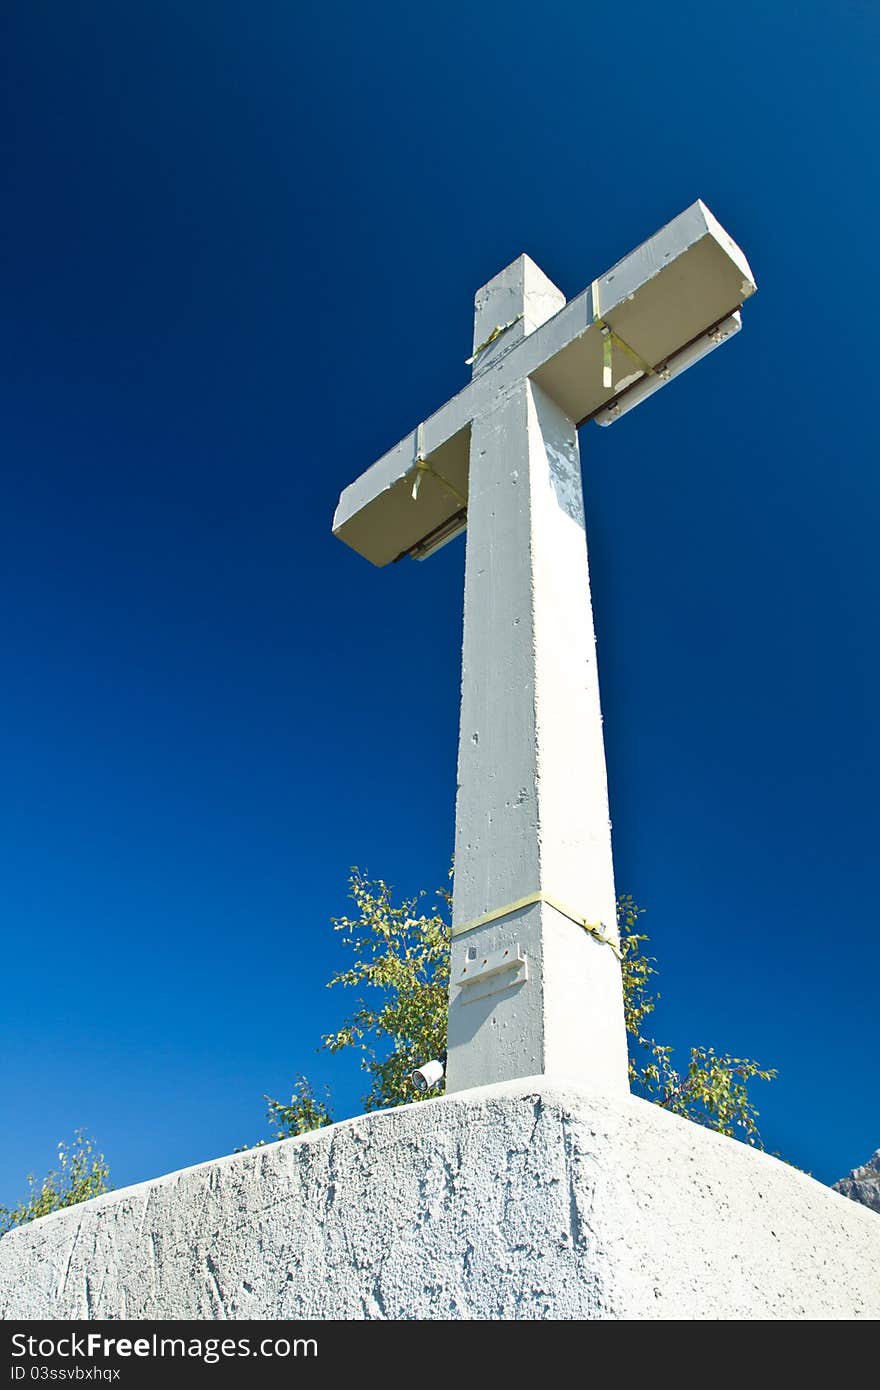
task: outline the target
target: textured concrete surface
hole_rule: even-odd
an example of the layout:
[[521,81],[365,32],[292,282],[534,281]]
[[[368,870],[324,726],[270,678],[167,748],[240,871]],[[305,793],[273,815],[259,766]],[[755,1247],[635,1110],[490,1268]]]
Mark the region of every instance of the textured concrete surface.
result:
[[544,1076],[352,1120],[310,1136],[227,1157],[89,1202],[7,1234],[0,1242],[0,1315],[8,1318],[346,1318],[847,1319],[880,1317],[880,1218],[783,1163],[629,1098],[602,1099]]

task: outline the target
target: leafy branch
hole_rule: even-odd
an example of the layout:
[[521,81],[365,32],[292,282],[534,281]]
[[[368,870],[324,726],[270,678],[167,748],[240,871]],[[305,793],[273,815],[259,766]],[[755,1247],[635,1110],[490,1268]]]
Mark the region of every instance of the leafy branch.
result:
[[[428,1058],[441,1055],[446,1047],[447,997],[449,980],[451,895],[447,888],[395,902],[393,889],[382,879],[372,880],[353,867],[348,888],[355,911],[331,920],[353,962],[332,977],[327,986],[358,990],[355,1009],[336,1031],[323,1036],[321,1048],[335,1054],[354,1048],[371,1083],[363,1101],[366,1111],[429,1098],[411,1088],[410,1073]],[[660,995],[650,988],[657,973],[656,959],[644,950],[650,938],[638,928],[644,912],[629,894],[620,896],[617,905],[626,1032],[630,1038],[629,1079],[633,1092],[673,1113],[758,1147],[762,1146],[749,1085],[754,1080],[770,1081],[778,1074],[747,1058],[738,1058],[705,1046],[692,1047],[685,1072],[674,1067],[671,1048],[644,1034],[645,1020],[655,1011]],[[286,1105],[269,1099],[269,1116],[278,1138],[301,1134],[332,1122],[329,1105],[317,1100],[306,1078],[297,1078],[297,1092]]]

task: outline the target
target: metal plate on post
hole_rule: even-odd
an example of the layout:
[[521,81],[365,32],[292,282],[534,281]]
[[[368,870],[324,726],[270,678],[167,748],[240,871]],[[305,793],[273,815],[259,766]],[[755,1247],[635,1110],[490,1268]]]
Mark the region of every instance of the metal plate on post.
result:
[[467,960],[455,979],[462,991],[462,1003],[470,1003],[528,980],[528,962],[520,945],[516,945]]

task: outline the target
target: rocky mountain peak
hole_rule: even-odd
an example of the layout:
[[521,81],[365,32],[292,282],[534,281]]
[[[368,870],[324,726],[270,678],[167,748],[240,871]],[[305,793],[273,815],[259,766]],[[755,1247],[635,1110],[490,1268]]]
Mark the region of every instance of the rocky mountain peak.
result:
[[879,1148],[867,1162],[833,1184],[833,1190],[880,1213],[880,1150]]

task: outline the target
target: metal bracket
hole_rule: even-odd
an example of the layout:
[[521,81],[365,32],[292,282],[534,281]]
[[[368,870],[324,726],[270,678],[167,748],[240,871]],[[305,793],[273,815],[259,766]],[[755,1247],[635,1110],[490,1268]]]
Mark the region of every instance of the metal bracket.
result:
[[462,1003],[470,1003],[528,980],[528,967],[527,960],[520,946],[516,945],[467,960],[459,972],[456,981],[462,991]]

